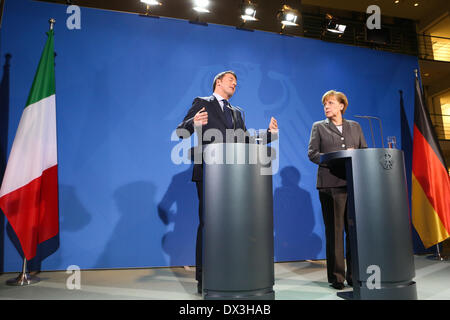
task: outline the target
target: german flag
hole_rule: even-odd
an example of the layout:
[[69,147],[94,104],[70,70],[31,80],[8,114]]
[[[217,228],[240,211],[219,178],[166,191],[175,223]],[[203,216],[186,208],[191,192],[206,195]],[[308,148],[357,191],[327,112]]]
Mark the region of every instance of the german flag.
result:
[[426,249],[445,240],[450,237],[450,180],[446,165],[433,128],[429,114],[426,110],[418,78],[416,76],[415,85],[415,105],[413,139],[412,191],[412,221]]

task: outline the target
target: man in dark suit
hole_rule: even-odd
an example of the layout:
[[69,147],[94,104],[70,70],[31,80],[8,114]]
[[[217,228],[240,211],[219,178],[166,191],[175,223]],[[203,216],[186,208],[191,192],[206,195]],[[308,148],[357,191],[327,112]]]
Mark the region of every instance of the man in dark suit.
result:
[[[213,87],[213,95],[206,97],[199,97],[195,98],[186,116],[177,128],[177,133],[180,138],[187,138],[197,131],[200,146],[211,143],[236,142],[224,140],[227,136],[227,130],[242,130],[246,132],[246,127],[240,111],[236,108],[231,106],[228,101],[235,93],[237,82],[237,75],[232,71],[225,71],[220,73],[214,78]],[[203,216],[202,208],[203,196],[203,160],[201,159],[200,163],[195,163],[192,177],[192,181],[196,182],[197,191],[199,202],[199,224],[197,232],[196,249],[196,279],[198,282],[198,293],[202,293],[202,250]],[[270,121],[265,139],[268,143],[273,139],[272,135],[278,133],[277,121],[272,117]],[[208,130],[216,130],[215,132],[221,134],[222,139],[216,134],[210,139],[203,139]]]
[[[319,165],[317,177],[317,187],[321,204],[325,228],[326,244],[327,270],[328,281],[334,288],[339,290],[345,287],[344,280],[352,287],[351,259],[347,220],[347,195],[345,173],[345,168],[333,168],[319,164],[321,154],[342,150],[351,149],[368,148],[360,126],[356,121],[344,120],[343,116],[348,105],[348,100],[343,93],[332,90],[324,94],[322,101],[326,118],[325,120],[315,122],[312,127],[308,150],[308,156],[311,161]],[[344,229],[346,233],[346,251],[347,273],[345,273],[345,265],[343,235]]]

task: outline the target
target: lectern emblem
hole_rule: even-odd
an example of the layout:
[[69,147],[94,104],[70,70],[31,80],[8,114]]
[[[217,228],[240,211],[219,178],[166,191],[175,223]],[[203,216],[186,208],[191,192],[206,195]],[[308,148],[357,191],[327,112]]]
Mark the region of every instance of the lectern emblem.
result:
[[383,156],[381,157],[380,162],[382,166],[385,170],[389,170],[393,168],[393,166],[394,162],[391,155],[387,153]]

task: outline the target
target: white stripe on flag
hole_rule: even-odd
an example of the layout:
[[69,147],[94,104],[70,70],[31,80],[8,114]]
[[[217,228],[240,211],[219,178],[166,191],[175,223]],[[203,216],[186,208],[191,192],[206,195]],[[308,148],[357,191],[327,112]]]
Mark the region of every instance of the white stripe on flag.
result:
[[57,164],[57,152],[55,95],[52,95],[28,106],[24,109],[9,157],[0,192],[1,197],[27,184],[31,181],[41,176],[43,171]]

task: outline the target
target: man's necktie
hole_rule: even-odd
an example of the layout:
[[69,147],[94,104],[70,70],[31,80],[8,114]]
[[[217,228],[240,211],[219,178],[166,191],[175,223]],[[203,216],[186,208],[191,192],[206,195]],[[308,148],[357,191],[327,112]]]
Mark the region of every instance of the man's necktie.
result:
[[229,104],[227,100],[225,98],[223,101],[222,99],[223,105],[223,110],[226,121],[227,128],[233,128],[232,112],[228,106]]

